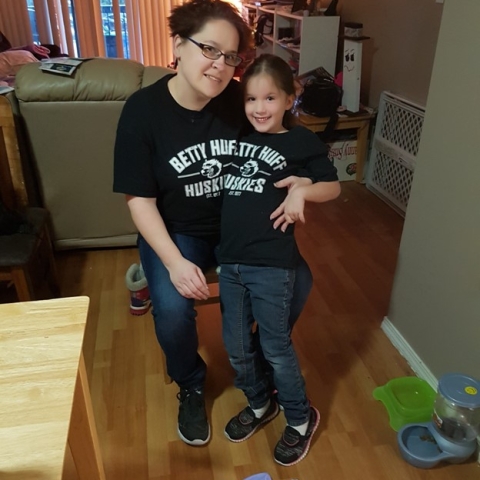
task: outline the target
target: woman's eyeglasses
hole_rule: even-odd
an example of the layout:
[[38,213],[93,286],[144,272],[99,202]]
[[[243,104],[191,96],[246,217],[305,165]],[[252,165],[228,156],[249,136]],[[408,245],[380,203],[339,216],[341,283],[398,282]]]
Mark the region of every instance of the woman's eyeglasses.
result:
[[224,53],[220,50],[212,46],[198,42],[188,36],[187,39],[200,48],[202,52],[203,56],[211,60],[218,60],[221,56],[225,56],[225,63],[230,66],[235,67],[239,66],[243,62],[243,58],[238,55],[234,53]]

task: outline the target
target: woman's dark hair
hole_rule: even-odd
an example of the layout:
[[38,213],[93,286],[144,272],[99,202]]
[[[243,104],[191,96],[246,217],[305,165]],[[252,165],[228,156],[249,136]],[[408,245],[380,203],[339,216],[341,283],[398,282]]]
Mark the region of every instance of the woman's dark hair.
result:
[[238,52],[240,53],[249,49],[252,44],[252,32],[235,7],[231,4],[222,0],[190,0],[182,5],[175,7],[168,19],[171,37],[178,35],[183,38],[190,37],[201,30],[208,21],[215,20],[225,20],[232,24],[237,30],[239,37],[239,43]]
[[[291,69],[287,62],[278,56],[271,54],[263,54],[258,57],[250,64],[242,75],[241,82],[244,94],[247,85],[250,79],[259,75],[264,74],[268,75],[279,89],[284,91],[288,95],[296,95],[294,77]],[[283,126],[290,129],[294,124],[294,120],[293,115],[290,111],[286,111],[283,120]]]

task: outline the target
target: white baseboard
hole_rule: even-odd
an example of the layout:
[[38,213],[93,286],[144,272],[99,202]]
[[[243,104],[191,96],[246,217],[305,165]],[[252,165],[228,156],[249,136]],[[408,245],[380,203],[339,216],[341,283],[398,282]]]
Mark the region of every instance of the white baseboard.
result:
[[429,369],[402,335],[391,322],[388,317],[384,317],[381,326],[382,329],[393,345],[406,360],[418,377],[426,381],[436,392],[438,384],[438,380]]

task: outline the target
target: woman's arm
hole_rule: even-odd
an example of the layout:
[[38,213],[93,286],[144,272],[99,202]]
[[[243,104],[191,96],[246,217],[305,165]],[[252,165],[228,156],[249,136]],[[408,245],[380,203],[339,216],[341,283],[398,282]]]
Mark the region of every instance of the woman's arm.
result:
[[157,207],[155,198],[145,198],[126,195],[127,202],[133,221],[139,232],[159,257],[162,262],[170,273],[170,278],[177,291],[184,297],[199,300],[203,300],[209,298],[209,291],[204,274],[198,266],[183,257],[180,251],[171,238],[165,226],[163,219],[160,214]]

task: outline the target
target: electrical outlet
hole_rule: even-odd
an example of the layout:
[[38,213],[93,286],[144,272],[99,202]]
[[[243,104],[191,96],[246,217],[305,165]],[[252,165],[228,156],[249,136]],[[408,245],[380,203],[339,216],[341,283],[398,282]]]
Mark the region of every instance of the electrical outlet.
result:
[[443,4],[444,2],[444,0],[436,0],[436,3]]

